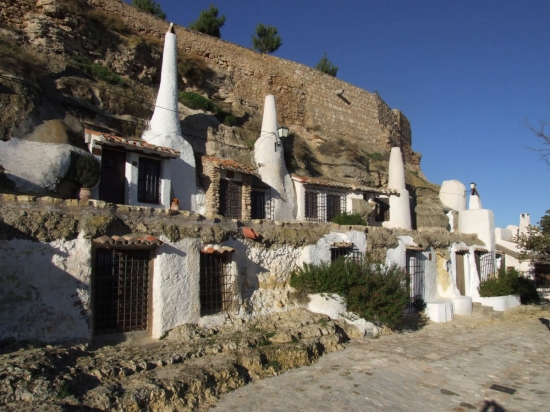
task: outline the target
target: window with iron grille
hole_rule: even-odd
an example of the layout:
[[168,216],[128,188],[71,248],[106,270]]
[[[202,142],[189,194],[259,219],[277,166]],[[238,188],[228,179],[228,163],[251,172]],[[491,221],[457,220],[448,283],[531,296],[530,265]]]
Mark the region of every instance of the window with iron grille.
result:
[[486,280],[495,273],[494,254],[493,252],[475,251],[474,257],[479,280],[482,281]]
[[410,277],[410,281],[408,287],[410,295],[410,300],[405,311],[408,313],[414,313],[417,311],[417,307],[416,303],[423,298],[424,292],[424,257],[422,251],[408,250],[406,252],[406,272]]
[[327,205],[326,210],[326,221],[329,222],[337,215],[342,212],[342,202],[343,196],[338,194],[326,194],[326,201]]
[[382,199],[380,198],[375,201],[378,205],[378,212],[375,216],[375,221],[378,222],[382,222],[389,221],[390,219],[390,212],[389,199]]
[[161,161],[156,159],[141,157],[139,158],[138,175],[138,202],[145,203],[160,204],[161,168]]
[[92,285],[93,316],[94,334],[98,335],[147,330],[149,301],[150,255],[150,250],[134,250],[96,249],[95,254],[95,261]]
[[319,208],[318,196],[318,192],[306,191],[305,196],[305,215],[306,219],[314,221],[319,221],[319,213],[318,206]]
[[231,264],[228,255],[224,254],[220,254],[200,253],[200,294],[201,316],[216,314],[228,310],[231,302]]
[[360,251],[354,246],[350,246],[348,247],[333,247],[330,249],[331,253],[331,262],[335,262],[338,258],[343,257],[347,259],[351,259],[357,262],[361,261],[362,255]]

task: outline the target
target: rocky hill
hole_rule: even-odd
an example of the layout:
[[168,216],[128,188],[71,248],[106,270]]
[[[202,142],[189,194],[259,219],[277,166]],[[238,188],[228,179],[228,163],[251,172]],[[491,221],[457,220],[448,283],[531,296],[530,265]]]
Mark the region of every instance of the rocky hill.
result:
[[[183,94],[179,108],[183,134],[191,142],[197,156],[212,155],[250,164],[252,146],[260,131],[263,101],[266,94],[276,95],[279,123],[290,127],[291,135],[283,142],[289,172],[311,176],[330,176],[330,179],[379,187],[386,185],[389,150],[394,143],[401,146],[406,163],[408,185],[417,205],[418,226],[444,226],[446,221],[437,197],[438,187],[428,182],[420,171],[420,155],[412,151],[412,134],[409,120],[398,110],[391,110],[378,94],[369,92],[303,65],[275,57],[258,53],[243,47],[177,26],[180,89]],[[168,28],[167,22],[139,10],[119,0],[0,0],[0,140],[18,139],[72,145],[84,149],[83,128],[89,126],[125,136],[139,137],[150,119],[160,79],[163,37]],[[189,103],[197,94],[203,97],[203,110],[190,108],[198,106]],[[336,94],[335,90],[344,90],[344,94]]]

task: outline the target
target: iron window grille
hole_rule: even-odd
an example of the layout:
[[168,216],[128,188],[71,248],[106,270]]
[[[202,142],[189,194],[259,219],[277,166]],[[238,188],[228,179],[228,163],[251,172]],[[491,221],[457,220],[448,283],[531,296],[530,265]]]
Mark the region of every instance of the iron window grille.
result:
[[390,210],[389,199],[381,198],[376,199],[376,201],[378,205],[378,211],[376,215],[375,216],[375,221],[378,222],[382,222],[389,221],[390,219]]
[[331,262],[335,261],[341,257],[352,260],[359,263],[362,259],[362,255],[360,251],[354,245],[349,247],[331,247],[330,252],[331,250]]
[[422,300],[424,295],[424,257],[422,251],[406,250],[406,273],[409,275],[410,279],[408,287],[410,299],[406,309],[406,314],[417,313],[419,304]]
[[148,322],[150,266],[150,250],[143,250],[97,249],[95,253],[95,262],[92,286],[93,298],[93,304],[94,334],[99,335],[104,334],[121,333],[146,330]]
[[200,294],[201,316],[216,314],[228,310],[231,303],[231,265],[229,258],[226,254],[218,254],[200,253]]
[[486,280],[490,277],[495,274],[495,264],[494,253],[492,252],[475,251],[474,258],[475,256],[475,262],[479,280],[482,281]]
[[314,222],[330,222],[338,214],[345,210],[346,210],[346,194],[335,192],[327,192],[308,190],[305,193],[305,214],[306,220]]
[[272,220],[274,216],[274,203],[271,197],[271,190],[269,187],[257,186],[252,186],[251,191],[251,219],[268,219]]
[[138,202],[156,204],[160,204],[161,176],[161,162],[160,160],[143,157],[139,157],[138,176]]
[[307,191],[305,193],[305,216],[307,220],[314,221],[319,221],[319,201],[318,203],[319,192]]

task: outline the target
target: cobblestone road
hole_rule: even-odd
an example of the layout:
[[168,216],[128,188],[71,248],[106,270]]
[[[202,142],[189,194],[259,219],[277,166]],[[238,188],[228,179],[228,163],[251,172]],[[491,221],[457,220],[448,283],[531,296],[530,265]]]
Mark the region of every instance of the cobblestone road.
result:
[[[419,331],[384,336],[379,339],[356,341],[350,344],[346,350],[324,356],[317,364],[284,373],[279,376],[255,382],[225,396],[212,411],[360,411],[371,410],[454,411],[550,411],[550,309],[546,307],[517,307],[506,312],[503,320],[488,320],[477,314],[469,318],[458,318],[447,324],[430,324]],[[516,393],[510,394],[490,388],[494,385],[512,389]]]

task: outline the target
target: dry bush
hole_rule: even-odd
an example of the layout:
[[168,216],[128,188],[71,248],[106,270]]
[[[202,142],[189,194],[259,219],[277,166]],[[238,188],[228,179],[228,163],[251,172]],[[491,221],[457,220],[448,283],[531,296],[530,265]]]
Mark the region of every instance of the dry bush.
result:
[[190,83],[196,86],[200,86],[203,82],[206,75],[209,69],[204,60],[198,56],[190,54],[179,52],[178,55],[178,74],[186,79]]
[[155,47],[161,51],[162,51],[163,47],[163,42],[161,38],[159,38],[151,36],[142,36],[143,39],[149,44]]
[[12,42],[2,41],[0,44],[0,52],[2,53],[0,61],[2,66],[9,68],[18,68],[17,72],[24,74],[28,74],[35,78],[44,75],[44,69],[47,69],[47,61],[45,56],[34,51],[34,50],[20,46]]
[[129,34],[131,30],[126,23],[121,17],[116,14],[108,13],[103,10],[97,9],[92,9],[85,13],[87,18],[92,22],[106,29],[117,32],[123,34]]
[[75,14],[83,12],[86,9],[87,5],[85,1],[83,0],[59,0],[59,2],[66,13]]

